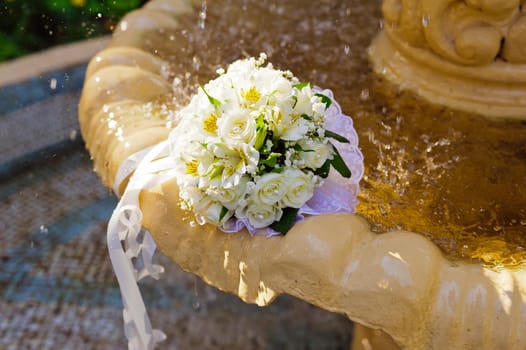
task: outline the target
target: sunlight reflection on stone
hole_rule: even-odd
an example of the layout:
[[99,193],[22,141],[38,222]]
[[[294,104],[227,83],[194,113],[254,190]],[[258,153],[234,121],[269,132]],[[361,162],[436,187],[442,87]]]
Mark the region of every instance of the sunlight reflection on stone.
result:
[[492,281],[496,291],[497,295],[506,314],[510,315],[512,301],[511,297],[513,293],[514,284],[513,277],[508,270],[503,270],[498,272],[484,268],[483,272],[485,276]]
[[270,288],[265,285],[264,281],[260,281],[258,290],[258,294],[256,300],[256,304],[259,305],[266,305],[276,297],[276,293]]
[[228,264],[229,260],[229,252],[230,251],[226,250],[224,252],[224,260],[223,265],[224,269],[227,269]]

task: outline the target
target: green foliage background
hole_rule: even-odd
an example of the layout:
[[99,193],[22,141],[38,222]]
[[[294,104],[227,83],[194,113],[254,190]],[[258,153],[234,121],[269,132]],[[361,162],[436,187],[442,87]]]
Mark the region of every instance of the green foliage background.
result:
[[56,45],[94,37],[111,32],[118,21],[124,14],[144,4],[147,0],[111,0],[107,1],[101,0],[0,0],[0,62],[8,60]]

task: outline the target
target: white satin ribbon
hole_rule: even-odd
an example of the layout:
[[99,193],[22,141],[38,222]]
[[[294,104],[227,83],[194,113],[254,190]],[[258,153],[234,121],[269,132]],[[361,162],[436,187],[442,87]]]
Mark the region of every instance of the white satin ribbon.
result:
[[162,266],[152,264],[152,258],[156,248],[155,242],[148,231],[142,229],[142,213],[139,206],[139,195],[141,190],[151,188],[175,176],[169,171],[174,167],[168,154],[168,145],[166,141],[133,155],[121,167],[116,178],[114,189],[118,190],[121,183],[131,172],[135,171],[128,184],[124,193],[112,215],[108,226],[107,237],[109,253],[113,268],[119,284],[124,307],[123,313],[125,333],[128,340],[128,349],[133,350],[154,349],[155,345],[166,338],[163,332],[152,328],[137,282],[148,275],[157,279],[164,270]]

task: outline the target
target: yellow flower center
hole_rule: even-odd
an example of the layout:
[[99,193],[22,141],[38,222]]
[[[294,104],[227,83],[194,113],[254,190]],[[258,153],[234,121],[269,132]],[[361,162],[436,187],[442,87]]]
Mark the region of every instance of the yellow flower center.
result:
[[294,124],[300,119],[300,115],[296,114],[294,114],[291,116],[292,122],[292,124]]
[[242,97],[247,101],[250,103],[257,103],[259,100],[261,96],[260,92],[255,88],[257,87],[252,86],[249,90],[245,91],[242,92]]
[[218,119],[216,115],[212,113],[204,120],[203,126],[204,130],[210,133],[215,134],[217,130],[217,119]]
[[196,160],[192,160],[191,162],[187,162],[186,165],[186,170],[187,174],[194,176],[198,176],[198,161]]

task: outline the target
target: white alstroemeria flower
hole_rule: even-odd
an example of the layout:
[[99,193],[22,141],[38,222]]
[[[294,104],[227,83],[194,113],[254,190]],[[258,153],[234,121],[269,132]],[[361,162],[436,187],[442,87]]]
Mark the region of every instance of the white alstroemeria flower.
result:
[[269,205],[262,203],[249,202],[246,208],[246,218],[248,218],[250,224],[255,228],[262,228],[266,227],[270,225],[274,222],[280,220],[283,213],[281,207]]
[[285,194],[286,190],[286,180],[282,174],[276,173],[269,173],[264,175],[256,182],[255,191],[253,196],[257,197],[258,201],[268,205],[273,205],[280,201]]
[[238,185],[243,175],[248,174],[255,174],[259,160],[259,152],[254,148],[246,144],[234,144],[233,147],[228,147],[223,144],[219,143],[210,146],[217,158],[216,162],[223,169],[221,174],[223,187],[228,187],[226,188]]
[[298,115],[292,115],[292,105],[286,102],[285,103],[277,104],[268,109],[265,114],[265,119],[266,119],[275,138],[282,138],[282,135],[286,133],[290,129],[294,126],[294,124],[299,117]]
[[324,115],[326,109],[326,105],[324,104],[319,96],[313,95],[311,98],[312,108],[313,113],[319,115]]
[[288,125],[285,130],[281,136],[282,139],[288,141],[297,141],[305,138],[308,131],[312,128],[312,124],[309,120],[305,119],[301,116],[293,115],[290,120]]
[[301,115],[305,114],[306,115],[311,116],[313,112],[311,98],[313,95],[312,90],[309,85],[302,87],[301,91],[298,91],[296,97],[297,99],[295,103],[294,109],[294,113]]
[[296,169],[288,169],[283,173],[287,181],[287,191],[285,195],[282,200],[284,207],[299,208],[304,204],[312,197],[314,193],[313,174],[307,174],[300,170]]
[[300,147],[305,151],[301,153],[301,158],[304,162],[304,166],[311,169],[317,169],[321,167],[328,159],[332,159],[333,155],[333,150],[329,145],[322,142],[312,142],[308,143],[304,141],[299,142]]
[[250,117],[250,112],[243,109],[238,109],[225,113],[218,121],[218,133],[222,140],[228,145],[233,145],[239,143],[244,143],[250,145],[254,145],[256,134],[256,123],[253,117]]
[[251,145],[246,144],[242,144],[238,146],[239,153],[242,159],[243,164],[245,168],[244,169],[245,173],[253,175],[256,173],[260,155],[258,151]]

